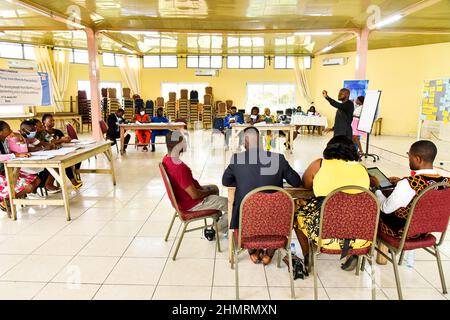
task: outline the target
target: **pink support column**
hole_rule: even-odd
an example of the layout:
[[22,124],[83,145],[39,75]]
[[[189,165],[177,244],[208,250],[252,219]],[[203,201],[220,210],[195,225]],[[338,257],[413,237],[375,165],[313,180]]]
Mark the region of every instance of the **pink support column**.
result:
[[366,27],[364,29],[363,28],[357,38],[357,47],[356,62],[355,79],[360,80],[365,80],[366,78],[367,52],[368,54],[368,39],[370,30]]
[[98,48],[96,38],[96,33],[90,28],[86,28],[87,42],[89,62],[89,74],[91,94],[91,107],[92,131],[93,138],[98,141],[102,141],[103,139],[99,123],[101,119],[100,97],[99,80],[100,82],[99,69],[99,65],[97,53],[98,53]]

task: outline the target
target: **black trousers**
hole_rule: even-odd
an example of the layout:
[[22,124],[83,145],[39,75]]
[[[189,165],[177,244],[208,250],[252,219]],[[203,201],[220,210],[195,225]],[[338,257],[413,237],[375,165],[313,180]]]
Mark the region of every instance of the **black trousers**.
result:
[[[113,146],[117,143],[116,140],[119,139],[120,139],[120,134],[119,132],[115,132],[113,139],[112,137],[108,137],[109,140],[113,141],[112,146]],[[124,139],[124,150],[126,150],[131,137],[131,135],[129,134],[125,134]]]
[[[71,167],[65,169],[66,176],[71,180],[75,178],[73,171]],[[78,170],[81,166],[81,162],[76,164],[75,163],[75,168]]]

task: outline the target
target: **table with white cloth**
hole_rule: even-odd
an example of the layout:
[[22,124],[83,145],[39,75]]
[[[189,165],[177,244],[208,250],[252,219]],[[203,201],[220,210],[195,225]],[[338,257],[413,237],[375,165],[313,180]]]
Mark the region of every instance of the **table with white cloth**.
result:
[[323,132],[322,131],[322,128],[327,128],[328,124],[327,117],[319,116],[298,115],[293,115],[291,118],[291,124],[297,126],[314,126],[319,128],[319,133]]
[[[294,137],[295,125],[290,124],[274,123],[268,123],[262,122],[254,125],[259,131],[284,131],[289,138],[290,143],[286,145],[291,154],[293,153]],[[240,132],[251,126],[250,124],[231,124],[232,131],[231,134],[231,141],[232,151],[238,151],[238,145],[237,141]]]

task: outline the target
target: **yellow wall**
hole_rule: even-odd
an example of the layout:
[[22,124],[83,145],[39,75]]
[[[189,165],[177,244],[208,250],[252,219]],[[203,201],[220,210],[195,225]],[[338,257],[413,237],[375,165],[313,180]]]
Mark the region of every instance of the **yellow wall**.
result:
[[[382,133],[388,135],[416,135],[418,124],[424,80],[446,77],[450,77],[450,43],[375,50],[368,51],[367,72],[367,78],[369,82],[369,89],[377,89],[382,90],[380,105],[380,115],[383,119]],[[330,125],[334,120],[335,110],[328,105],[321,95],[322,89],[327,89],[330,96],[335,98],[344,81],[354,79],[355,53],[354,53],[337,54],[321,56],[313,60],[313,68],[310,76],[311,89],[318,111],[325,115],[331,120]],[[330,56],[345,56],[350,58],[348,64],[343,66],[334,66],[322,67],[322,60]]]

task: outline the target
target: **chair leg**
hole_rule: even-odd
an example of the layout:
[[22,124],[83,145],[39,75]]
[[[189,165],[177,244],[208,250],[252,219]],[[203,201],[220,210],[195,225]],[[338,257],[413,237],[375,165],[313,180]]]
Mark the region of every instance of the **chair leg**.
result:
[[235,245],[234,244],[234,239],[231,243],[231,254],[232,252],[231,256],[231,260],[230,262],[232,271],[234,268],[235,259],[234,254],[234,249]]
[[207,225],[207,219],[205,217],[204,222],[205,228]]
[[392,250],[391,253],[392,263],[394,268],[394,272],[396,283],[399,300],[403,300],[401,286],[398,269],[396,257],[395,253]]
[[189,222],[184,222],[183,230],[182,231],[179,241],[178,241],[176,249],[174,253],[173,260],[175,261],[179,248],[184,236],[187,226]]
[[438,247],[435,246],[436,258],[438,266],[441,283],[443,291],[443,294],[447,294],[447,289],[445,281],[444,273],[442,268],[442,264],[440,254]]
[[[373,257],[370,257],[370,259],[368,259],[370,267],[371,267],[371,272],[372,290],[372,300],[376,300],[376,292],[375,275],[375,269],[372,261],[373,259]],[[362,265],[364,264],[365,258],[363,257]]]
[[[314,286],[314,299],[317,300],[318,300],[318,291],[317,274],[317,268],[316,253],[313,251],[315,251],[314,248],[312,253],[313,263],[313,268]],[[311,247],[310,251],[312,249]]]
[[168,230],[165,237],[165,241],[167,242],[172,228],[175,220],[177,216],[177,212],[175,212],[172,219]]
[[235,274],[235,278],[236,300],[239,300],[239,280],[238,263],[238,254],[236,248],[234,248],[234,253],[233,251],[234,257],[234,262]]
[[405,252],[405,250],[402,250],[401,254],[400,255],[398,264],[399,266],[402,265]]
[[278,251],[277,266],[279,269],[281,266],[281,249],[276,250]]
[[357,260],[356,271],[356,275],[359,276],[360,272],[360,263],[362,263],[361,260],[361,256],[358,255]]
[[[220,237],[218,228],[218,224],[216,218],[212,218],[214,219],[214,227],[216,230],[216,243],[217,249],[219,253],[221,252],[220,243]],[[206,224],[206,220],[205,218],[205,222]]]
[[365,267],[365,263],[366,259],[364,256],[362,259],[361,266],[360,270],[363,271],[364,271]]
[[[291,294],[291,298],[294,299],[295,299],[294,281],[293,276],[293,272],[292,257],[290,247],[287,251],[289,262],[289,272],[290,276]],[[280,258],[281,254],[281,252],[279,255]]]

